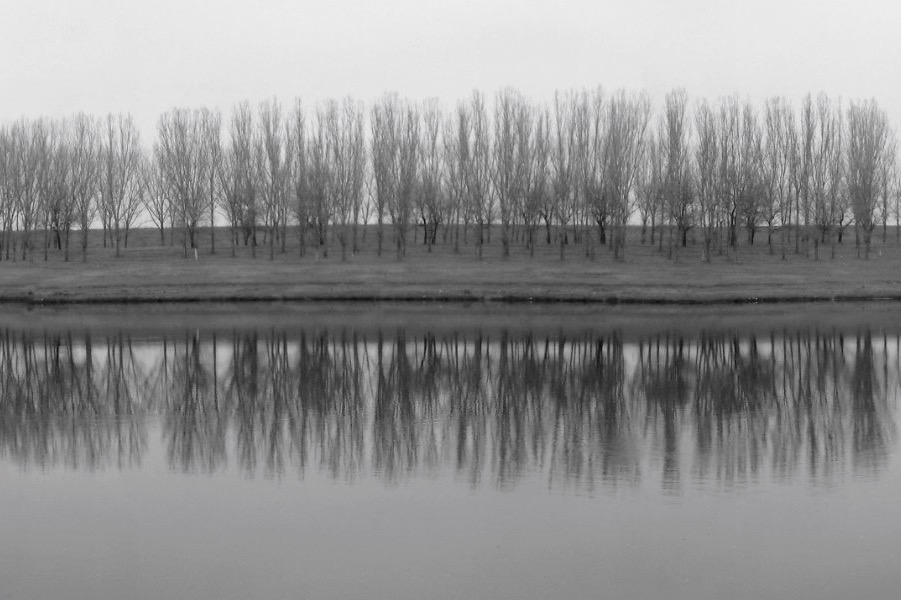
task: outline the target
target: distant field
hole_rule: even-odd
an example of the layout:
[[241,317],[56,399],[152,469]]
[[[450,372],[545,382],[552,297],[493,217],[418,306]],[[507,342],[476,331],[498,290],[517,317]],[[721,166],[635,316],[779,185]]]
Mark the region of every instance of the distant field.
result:
[[518,243],[512,244],[510,258],[503,258],[497,229],[479,260],[472,239],[455,254],[452,242],[438,243],[429,254],[421,241],[408,245],[405,259],[397,261],[389,232],[381,258],[375,252],[375,227],[368,228],[360,252],[343,263],[339,243],[331,244],[327,258],[308,248],[305,256],[299,257],[296,237],[270,261],[268,246],[258,247],[256,259],[245,246],[232,258],[225,230],[216,230],[216,254],[210,254],[209,229],[202,232],[197,260],[184,258],[177,233],[175,246],[160,245],[158,232],[151,230],[134,231],[121,257],[100,246],[100,232],[93,232],[87,262],[82,264],[75,232],[70,263],[63,262],[61,252],[53,251],[46,262],[38,249],[28,261],[0,261],[0,300],[38,302],[256,300],[481,300],[623,302],[726,302],[901,297],[901,250],[893,228],[889,230],[885,245],[876,234],[870,260],[858,259],[852,231],[847,232],[833,259],[829,245],[819,247],[819,260],[815,260],[813,248],[796,254],[791,243],[785,260],[768,252],[764,231],[754,246],[742,245],[735,257],[715,255],[711,263],[702,263],[700,245],[689,243],[675,262],[656,246],[640,245],[638,228],[630,231],[625,260],[617,262],[607,248],[599,247],[594,258],[586,258],[583,244],[568,243],[565,258],[561,263],[557,244],[538,243],[534,258]]

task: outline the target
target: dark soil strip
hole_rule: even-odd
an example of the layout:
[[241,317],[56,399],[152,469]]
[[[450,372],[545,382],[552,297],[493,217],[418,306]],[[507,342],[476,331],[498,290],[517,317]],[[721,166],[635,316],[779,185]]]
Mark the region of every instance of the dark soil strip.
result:
[[576,295],[564,296],[537,296],[513,294],[480,295],[463,293],[459,294],[348,295],[344,294],[255,295],[239,294],[216,296],[169,295],[165,296],[114,295],[94,296],[83,296],[49,295],[45,297],[32,294],[20,295],[0,295],[0,303],[36,306],[69,305],[235,303],[287,302],[308,303],[342,302],[353,303],[456,303],[545,304],[709,306],[745,304],[780,304],[901,301],[901,294],[872,294],[739,296],[687,297],[593,296]]

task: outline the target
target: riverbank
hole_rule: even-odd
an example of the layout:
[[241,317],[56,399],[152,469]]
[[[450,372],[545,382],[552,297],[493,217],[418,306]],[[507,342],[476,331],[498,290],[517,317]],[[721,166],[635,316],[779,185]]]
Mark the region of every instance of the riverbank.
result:
[[87,262],[60,260],[0,261],[0,298],[1,302],[26,304],[313,301],[393,301],[638,304],[711,304],[887,300],[901,300],[901,255],[896,247],[879,248],[868,261],[856,257],[853,247],[842,247],[836,257],[818,260],[790,253],[785,261],[760,249],[730,260],[720,257],[706,264],[687,251],[677,263],[667,259],[648,246],[630,247],[625,261],[615,261],[604,251],[591,261],[573,249],[562,263],[552,248],[534,257],[521,254],[501,259],[497,248],[489,248],[481,260],[471,254],[456,254],[444,247],[429,253],[415,247],[404,261],[396,261],[390,253],[379,257],[370,252],[350,257],[345,263],[334,253],[328,258],[277,253],[272,261],[260,248],[257,259],[243,254],[233,258],[227,250],[212,254],[205,250],[186,260],[178,247],[140,246],[127,249],[119,259],[95,249]]

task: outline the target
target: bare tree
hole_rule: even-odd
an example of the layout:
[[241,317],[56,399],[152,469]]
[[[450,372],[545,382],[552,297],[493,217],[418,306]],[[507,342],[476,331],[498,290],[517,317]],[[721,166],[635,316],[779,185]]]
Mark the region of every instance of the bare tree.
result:
[[892,129],[889,129],[885,149],[885,156],[880,168],[880,195],[881,199],[880,216],[882,227],[882,242],[885,246],[887,235],[887,226],[892,198],[894,191],[892,188],[893,182],[896,177],[897,166],[896,162],[897,146],[897,139]]
[[901,173],[897,167],[891,171],[892,178],[890,182],[891,204],[891,209],[895,224],[896,243],[901,243]]
[[797,232],[797,208],[802,188],[805,184],[801,172],[803,168],[800,149],[801,145],[796,113],[787,105],[782,113],[784,123],[785,147],[784,151],[787,157],[788,179],[786,194],[780,211],[782,254],[784,259],[786,252],[786,244],[791,241],[792,229],[795,229],[795,253],[799,252],[799,244]]
[[571,221],[572,243],[581,244],[586,258],[594,258],[596,254],[590,229],[593,212],[590,201],[592,173],[598,170],[598,162],[603,165],[603,161],[597,161],[594,152],[591,101],[588,93],[585,89],[572,92],[572,126],[574,131],[573,166],[572,172],[573,180],[571,199]]
[[203,110],[202,118],[203,152],[208,162],[206,173],[207,180],[206,189],[209,196],[206,203],[209,210],[210,237],[211,253],[215,255],[215,241],[216,211],[221,201],[220,175],[222,158],[221,125],[221,114],[217,111]]
[[774,253],[773,234],[776,222],[781,219],[782,258],[785,259],[785,226],[790,184],[791,147],[788,129],[791,125],[788,118],[791,114],[791,108],[785,100],[780,98],[770,98],[765,104],[765,128],[766,134],[763,151],[762,172],[765,194],[762,205],[762,216],[767,228],[767,241],[770,255]]
[[663,171],[662,188],[667,219],[670,223],[669,242],[670,258],[676,258],[679,244],[685,245],[690,212],[683,204],[687,184],[686,175],[689,163],[689,152],[688,141],[690,124],[687,119],[687,93],[682,89],[675,89],[666,95],[665,108],[658,127],[658,133]]
[[96,214],[97,206],[100,148],[97,123],[93,118],[79,113],[72,122],[69,158],[70,162],[69,175],[70,179],[69,187],[73,209],[81,234],[82,262],[87,260],[88,237],[90,228]]
[[720,191],[723,202],[724,223],[728,236],[728,246],[733,258],[738,251],[739,243],[738,234],[739,224],[743,219],[751,236],[756,225],[756,195],[759,191],[759,173],[761,140],[756,115],[749,102],[742,103],[734,97],[724,99],[720,109],[718,134],[720,154],[719,166],[720,174]]
[[[45,196],[43,209],[44,225],[44,260],[48,260],[48,253],[51,246],[55,246],[59,250],[64,250],[64,260],[68,261],[69,234],[75,219],[74,209],[69,191],[70,175],[70,151],[67,122],[51,122],[45,181]],[[47,239],[51,234],[53,239]]]
[[319,108],[316,115],[316,127],[310,134],[310,138],[307,146],[308,166],[307,170],[308,176],[310,207],[309,213],[311,225],[316,236],[317,256],[328,257],[328,229],[333,217],[334,208],[330,201],[330,187],[332,180],[328,150],[327,118],[323,110]]
[[206,215],[210,196],[208,186],[214,173],[206,138],[204,112],[199,110],[175,109],[162,115],[158,122],[158,140],[155,146],[155,154],[158,167],[178,214],[178,218],[184,232],[183,241],[184,256],[188,257],[188,248],[197,249],[197,229]]
[[845,173],[845,135],[843,114],[839,106],[834,117],[837,122],[835,147],[829,158],[828,173],[827,177],[828,183],[826,194],[831,223],[834,230],[831,240],[831,257],[835,259],[835,242],[841,243],[844,229],[849,218],[849,203]]
[[39,120],[41,131],[37,140],[38,164],[36,187],[36,202],[34,226],[43,232],[43,258],[47,262],[49,249],[49,234],[53,215],[57,209],[57,205],[60,195],[58,191],[65,180],[64,168],[61,177],[56,174],[57,166],[61,164],[56,158],[61,144],[59,128],[57,122]]
[[[612,198],[608,185],[607,168],[611,165],[606,159],[607,129],[609,123],[606,112],[607,108],[602,91],[599,87],[591,94],[583,93],[580,100],[577,121],[577,169],[581,202],[585,212],[589,213],[598,231],[598,243],[602,245],[607,243],[607,231],[610,225]],[[590,256],[594,255],[592,235],[586,241],[586,253]]]
[[476,90],[472,95],[466,115],[469,126],[468,138],[468,149],[466,165],[466,178],[469,204],[469,208],[478,228],[476,233],[477,255],[481,260],[483,253],[483,247],[486,240],[490,243],[490,229],[494,213],[494,201],[491,188],[491,156],[490,127],[483,95]]
[[165,245],[165,227],[172,210],[171,204],[172,200],[168,181],[164,175],[158,157],[155,153],[151,160],[147,161],[146,167],[143,172],[145,193],[143,198],[144,204],[144,210],[159,233],[161,246]]
[[341,106],[335,101],[331,101],[326,107],[327,151],[328,169],[331,180],[328,187],[331,205],[334,211],[335,229],[342,249],[342,261],[346,261],[348,246],[356,252],[358,223],[362,204],[366,157],[364,136],[363,109],[359,103],[347,98]]
[[540,216],[540,208],[547,191],[548,147],[547,136],[547,121],[534,105],[524,104],[517,125],[517,135],[519,139],[519,160],[522,171],[522,199],[519,204],[520,216],[525,228],[525,240],[530,256],[534,256],[536,237]]
[[411,103],[401,104],[395,95],[385,96],[372,110],[372,164],[374,183],[375,206],[378,228],[378,255],[382,253],[384,219],[386,215],[390,218],[394,231],[397,259],[401,260],[405,254],[407,232],[413,213],[416,195],[420,186],[420,114],[418,108]]
[[876,217],[881,188],[880,174],[884,161],[888,160],[889,127],[886,115],[874,100],[859,102],[852,102],[848,110],[848,145],[846,154],[848,191],[855,220],[863,235],[864,249],[864,257],[869,258],[872,232],[876,224]]
[[[363,192],[360,207],[360,217],[359,222],[362,228],[362,232],[359,238],[359,245],[356,251],[359,251],[366,243],[367,234],[369,230],[368,226],[371,222],[375,207],[375,189],[373,175],[371,168],[371,161],[365,161],[363,172]],[[365,146],[363,151],[367,151]]]
[[384,233],[384,221],[388,211],[388,207],[396,192],[394,185],[393,170],[397,152],[395,132],[400,111],[400,103],[397,96],[392,94],[385,96],[373,106],[371,113],[371,148],[372,168],[374,184],[375,209],[377,224],[377,255],[381,256],[383,247]]
[[395,191],[388,206],[389,213],[394,229],[397,254],[397,259],[401,260],[406,254],[407,232],[412,215],[415,194],[420,183],[419,177],[420,131],[420,116],[418,108],[413,103],[407,103],[396,123],[397,127],[393,133],[395,140],[393,145],[397,150],[392,171],[393,187]]
[[307,126],[306,115],[301,101],[297,99],[293,113],[293,121],[291,139],[293,143],[291,160],[292,164],[292,182],[294,195],[293,202],[293,210],[298,229],[299,249],[299,255],[303,256],[305,252],[306,231],[310,220],[310,197],[307,155]]
[[289,191],[289,160],[281,108],[280,104],[275,99],[261,103],[259,111],[259,130],[256,142],[256,166],[259,179],[264,221],[267,228],[270,254],[270,260],[274,259],[276,237],[280,235],[280,219],[283,213],[282,207],[287,205],[287,195]]
[[25,259],[30,249],[30,234],[39,217],[41,208],[41,173],[44,150],[46,143],[46,127],[43,121],[29,122],[23,119],[14,124],[10,133],[12,139],[11,152],[11,166],[9,170],[10,184],[10,196],[15,204],[14,214],[21,227],[22,234],[21,249],[21,259]]
[[[613,242],[614,257],[618,259],[624,259],[626,226],[633,209],[633,199],[632,195],[643,157],[646,128],[650,118],[650,101],[646,95],[628,96],[622,91],[612,97],[608,103],[604,154],[606,186],[612,203]],[[681,162],[678,182],[681,182],[686,161],[685,156],[686,152],[681,150],[678,158],[673,154],[673,165],[666,163],[675,169],[675,165]],[[681,99],[684,121],[684,91]],[[671,185],[677,185],[675,179]],[[681,184],[678,189],[683,192]]]
[[707,262],[711,261],[713,241],[719,222],[719,173],[720,169],[719,162],[721,154],[719,148],[718,128],[715,114],[705,99],[697,105],[695,112],[695,128],[697,139],[695,147],[695,169],[697,186],[698,220],[703,236],[703,244],[702,259]]
[[636,181],[636,207],[638,211],[641,227],[640,242],[643,246],[648,240],[648,226],[650,226],[650,245],[655,245],[657,220],[661,212],[663,195],[663,168],[661,158],[662,153],[656,137],[653,133],[649,132],[645,144],[646,151]]
[[[510,253],[511,226],[516,212],[515,202],[521,197],[523,184],[522,163],[519,159],[521,152],[519,148],[520,138],[517,134],[517,124],[524,102],[514,90],[508,88],[498,93],[495,102],[494,121],[493,152],[490,160],[493,195],[497,200],[501,225],[502,257],[508,257]],[[487,215],[490,224],[491,211]]]
[[833,179],[842,177],[839,158],[841,154],[841,133],[842,123],[840,107],[833,107],[827,96],[820,94],[816,103],[814,135],[812,136],[810,170],[809,193],[811,200],[814,222],[819,230],[818,235],[813,236],[815,258],[819,259],[819,245],[832,237],[833,229],[837,224],[835,211],[840,182]]
[[445,123],[445,130],[443,138],[443,168],[450,208],[449,217],[449,222],[454,228],[454,253],[460,253],[460,226],[462,222],[464,229],[464,243],[471,212],[468,209],[468,196],[467,179],[469,155],[469,132],[468,111],[461,103],[453,114],[449,116]]
[[437,232],[443,216],[442,203],[445,193],[443,186],[443,147],[441,137],[441,127],[443,119],[437,100],[432,100],[424,106],[423,117],[422,138],[419,144],[421,149],[420,156],[420,166],[421,192],[418,197],[418,214],[423,226],[424,234],[424,243],[430,253],[437,239]]
[[325,110],[326,130],[326,157],[330,179],[328,186],[328,203],[332,208],[334,225],[333,230],[338,238],[341,248],[341,262],[347,261],[347,250],[350,243],[349,235],[352,218],[352,200],[350,192],[350,149],[346,141],[347,129],[339,103],[335,100],[329,100],[326,104]]
[[762,143],[762,134],[756,110],[750,102],[746,101],[742,108],[741,145],[739,166],[738,211],[747,233],[748,244],[753,245],[760,218],[761,208],[760,199],[763,194],[762,165],[763,148]]
[[15,158],[15,138],[8,127],[2,126],[0,130],[0,222],[2,222],[2,229],[0,241],[0,260],[3,256],[3,250],[5,249],[7,260],[10,256],[10,246],[16,213],[16,204],[15,175],[16,171]]
[[365,136],[365,116],[363,103],[347,98],[344,104],[345,123],[347,128],[346,141],[350,166],[348,170],[348,193],[350,197],[352,206],[353,240],[353,254],[359,252],[359,227],[368,223],[368,210],[367,205],[369,197],[366,191],[368,157]]
[[576,132],[573,112],[573,102],[571,97],[556,93],[554,103],[554,137],[551,145],[550,159],[552,178],[552,192],[554,211],[559,229],[559,256],[562,262],[565,258],[565,244],[567,243],[566,228],[573,215],[574,173],[575,162]]
[[245,102],[236,106],[232,114],[229,137],[230,141],[226,148],[220,166],[218,178],[221,191],[220,202],[230,225],[232,257],[236,255],[236,246],[239,242],[239,236],[243,236],[243,244],[251,246],[252,257],[256,257],[256,229],[259,191],[258,174],[255,161],[255,134],[253,114],[249,104]]
[[799,254],[801,239],[805,244],[805,252],[807,252],[809,239],[809,229],[811,218],[811,199],[810,186],[814,147],[814,138],[816,134],[816,117],[811,96],[808,94],[802,102],[799,127],[794,132],[792,174],[794,211],[795,246],[795,252]]
[[232,258],[236,255],[236,246],[238,242],[238,231],[240,223],[240,211],[242,194],[240,172],[240,160],[239,153],[233,142],[224,148],[223,154],[218,173],[218,184],[221,191],[220,202],[229,226],[229,239]]

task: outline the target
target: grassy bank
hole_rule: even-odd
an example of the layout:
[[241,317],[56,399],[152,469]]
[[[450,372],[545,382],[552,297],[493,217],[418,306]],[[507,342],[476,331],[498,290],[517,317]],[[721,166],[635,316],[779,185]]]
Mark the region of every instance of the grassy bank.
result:
[[803,331],[854,335],[866,331],[898,334],[901,327],[901,304],[880,302],[804,305],[803,310],[792,304],[692,306],[659,305],[655,306],[635,305],[602,306],[586,304],[523,304],[514,306],[498,303],[400,303],[380,302],[278,303],[266,302],[246,304],[224,303],[202,303],[58,305],[39,306],[7,305],[0,312],[0,331],[26,334],[114,336],[125,333],[132,337],[191,336],[277,331],[282,333],[376,338],[380,334],[392,337],[400,332],[413,337],[429,335],[460,335],[464,337],[533,336],[556,339],[615,336],[624,342],[668,334],[679,337],[696,337],[700,335],[767,336]]
[[886,244],[877,243],[869,260],[859,259],[852,240],[837,246],[835,259],[829,247],[820,247],[820,260],[815,260],[812,246],[807,254],[790,249],[784,261],[778,253],[770,255],[765,242],[742,247],[736,257],[715,256],[710,264],[700,261],[700,246],[689,244],[673,262],[655,246],[629,243],[624,261],[615,261],[606,249],[600,248],[595,259],[586,258],[583,246],[569,244],[565,261],[559,259],[559,247],[540,243],[534,256],[517,246],[509,258],[502,258],[499,239],[485,246],[480,260],[471,244],[455,254],[451,245],[438,245],[429,252],[423,245],[410,245],[405,259],[398,262],[389,246],[380,258],[374,250],[375,231],[369,231],[362,251],[342,262],[337,244],[326,257],[309,251],[300,258],[296,242],[270,260],[268,247],[258,248],[255,259],[245,247],[232,257],[223,231],[217,233],[218,251],[211,255],[207,240],[202,240],[197,260],[184,258],[180,246],[161,245],[154,231],[137,231],[118,259],[109,248],[92,246],[85,264],[75,252],[70,262],[64,262],[60,253],[52,253],[46,262],[39,252],[27,261],[0,261],[0,301],[42,303],[93,302],[156,302],[306,300],[562,301],[624,303],[716,303],[818,300],[901,299],[901,251],[891,231]]

